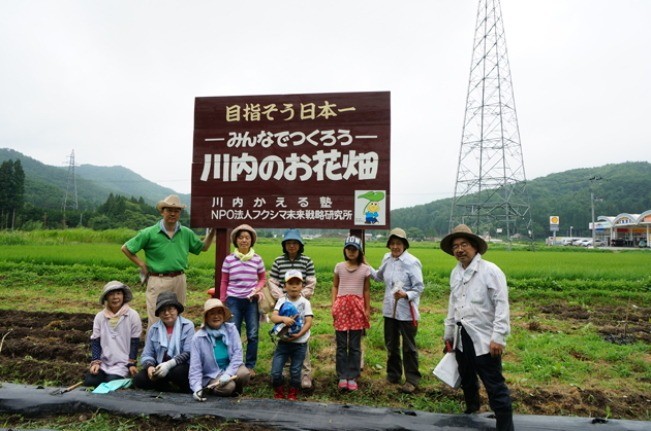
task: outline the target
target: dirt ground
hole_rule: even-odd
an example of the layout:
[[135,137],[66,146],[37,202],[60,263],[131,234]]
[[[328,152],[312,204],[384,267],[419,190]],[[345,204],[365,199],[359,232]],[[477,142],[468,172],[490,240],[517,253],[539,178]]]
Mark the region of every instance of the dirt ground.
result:
[[[18,382],[36,385],[41,384],[48,386],[68,386],[81,380],[89,361],[89,338],[92,328],[93,315],[0,310],[0,381]],[[511,386],[514,400],[521,406],[526,406],[528,414],[552,415],[601,416],[608,410],[613,417],[627,419],[645,419],[650,407],[649,395],[635,392],[627,388],[621,388],[617,393],[571,387],[545,388],[524,391],[516,386]],[[618,307],[587,311],[582,307],[544,306],[539,312],[570,322],[575,321],[578,326],[588,321],[598,327],[604,339],[614,343],[624,344],[637,340],[651,344],[651,309]],[[184,429],[183,423],[172,418],[158,418],[144,419],[137,429],[148,430],[171,430]],[[233,429],[254,431],[267,429],[253,424],[226,423],[219,425],[223,431]],[[215,427],[215,418],[193,418],[191,424]],[[429,394],[433,398],[456,395],[445,390]],[[550,329],[531,322],[527,330],[544,331]],[[265,379],[257,379],[252,385],[266,385]],[[77,420],[88,420],[90,415],[78,415]],[[12,419],[5,417],[6,423],[11,425]]]

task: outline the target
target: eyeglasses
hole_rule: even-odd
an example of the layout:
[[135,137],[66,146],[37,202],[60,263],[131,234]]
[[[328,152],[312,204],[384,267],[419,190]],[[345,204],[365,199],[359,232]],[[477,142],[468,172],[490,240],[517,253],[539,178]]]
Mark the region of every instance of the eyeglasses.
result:
[[459,249],[466,249],[470,247],[471,245],[470,243],[466,242],[462,242],[460,243],[459,243],[452,245],[452,249],[453,251]]
[[159,314],[174,314],[175,312],[178,313],[178,308],[177,310],[176,306],[167,306],[160,309]]

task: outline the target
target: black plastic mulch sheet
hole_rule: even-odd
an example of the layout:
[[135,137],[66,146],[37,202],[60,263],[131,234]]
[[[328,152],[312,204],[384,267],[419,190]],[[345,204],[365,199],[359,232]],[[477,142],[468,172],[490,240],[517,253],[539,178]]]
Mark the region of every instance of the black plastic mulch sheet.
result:
[[[191,395],[164,393],[127,389],[105,394],[93,394],[82,388],[60,395],[50,394],[56,389],[6,383],[2,383],[0,390],[0,413],[15,413],[37,416],[102,411],[126,415],[153,415],[177,419],[201,416],[212,416],[226,420],[237,420],[266,426],[274,430],[384,430],[439,431],[492,430],[496,423],[489,413],[476,415],[454,415],[385,408],[375,408],[353,405],[265,399],[227,398],[210,397],[207,402],[196,402]],[[523,415],[515,415],[514,420],[515,428],[519,431],[545,430],[572,431],[651,431],[651,422],[623,420],[605,420],[590,418]]]

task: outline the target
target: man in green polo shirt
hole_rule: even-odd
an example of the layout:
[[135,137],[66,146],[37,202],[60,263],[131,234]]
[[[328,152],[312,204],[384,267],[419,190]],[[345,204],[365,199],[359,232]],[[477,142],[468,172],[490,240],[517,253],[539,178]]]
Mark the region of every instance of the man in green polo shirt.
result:
[[[158,202],[156,207],[162,216],[162,220],[154,225],[139,231],[136,236],[127,241],[121,248],[126,257],[139,267],[143,280],[147,280],[146,297],[148,317],[148,326],[152,325],[159,319],[155,315],[156,302],[159,294],[164,291],[173,291],[181,304],[185,305],[186,297],[186,277],[184,272],[188,267],[188,258],[189,252],[197,255],[201,252],[208,250],[213,239],[215,231],[211,230],[202,241],[192,230],[180,224],[179,219],[184,206],[177,195],[171,195]],[[136,253],[144,249],[146,262],[139,258]]]

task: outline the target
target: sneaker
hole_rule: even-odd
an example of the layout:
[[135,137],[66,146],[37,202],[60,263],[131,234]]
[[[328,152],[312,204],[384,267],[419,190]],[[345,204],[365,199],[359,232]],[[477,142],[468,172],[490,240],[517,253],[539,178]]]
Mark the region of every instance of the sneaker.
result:
[[301,382],[301,385],[302,389],[311,389],[312,387],[312,380],[309,375],[303,375]]
[[298,388],[290,387],[289,390],[287,397],[288,400],[297,401]]
[[407,394],[413,394],[416,390],[416,386],[411,383],[407,382],[400,388],[400,390],[401,392]]
[[343,390],[347,390],[348,388],[348,381],[345,379],[340,379],[338,383],[338,389]]
[[395,378],[387,376],[386,380],[387,380],[388,383],[393,384],[400,384],[400,378]]
[[285,395],[284,387],[282,386],[278,386],[274,387],[274,399],[284,399],[286,398]]
[[354,380],[348,380],[347,383],[347,389],[350,391],[357,391],[358,389],[358,385],[356,381]]

